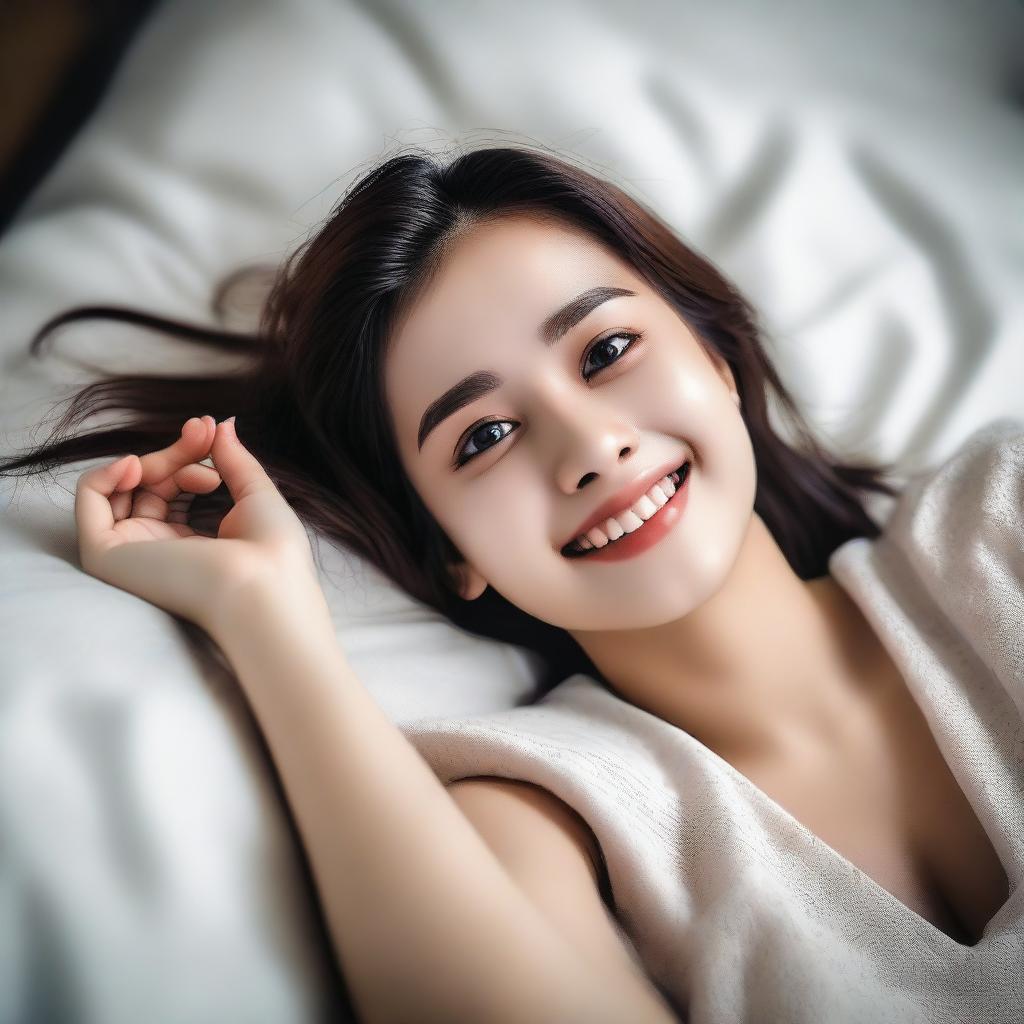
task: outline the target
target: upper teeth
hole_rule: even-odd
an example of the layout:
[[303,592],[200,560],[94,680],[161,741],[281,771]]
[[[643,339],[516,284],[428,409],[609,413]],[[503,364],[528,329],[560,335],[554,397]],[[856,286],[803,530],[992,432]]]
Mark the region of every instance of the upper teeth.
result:
[[600,548],[617,539],[640,528],[647,519],[651,518],[674,494],[679,477],[677,472],[673,472],[660,480],[654,485],[630,507],[589,530],[575,539],[574,544],[583,549]]

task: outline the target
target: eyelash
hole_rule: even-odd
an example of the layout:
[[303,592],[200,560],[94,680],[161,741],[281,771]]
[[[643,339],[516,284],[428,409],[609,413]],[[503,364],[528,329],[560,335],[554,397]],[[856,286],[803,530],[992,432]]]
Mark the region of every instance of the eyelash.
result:
[[[612,361],[600,367],[585,378],[588,382],[604,370],[616,364],[643,339],[643,332],[619,331],[599,339],[588,348],[584,358],[584,367],[591,353],[601,345],[618,338],[626,338],[629,342]],[[507,420],[494,419],[476,424],[462,435],[453,466],[457,470],[483,453],[498,445],[501,439],[488,446],[468,455],[463,454],[472,436],[488,425],[512,422]]]

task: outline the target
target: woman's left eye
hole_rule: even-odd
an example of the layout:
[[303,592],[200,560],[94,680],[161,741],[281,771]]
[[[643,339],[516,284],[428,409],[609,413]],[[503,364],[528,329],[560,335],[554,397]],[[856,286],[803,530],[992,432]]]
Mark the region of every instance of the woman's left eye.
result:
[[627,343],[618,351],[612,350],[614,354],[609,358],[588,377],[584,372],[584,378],[588,380],[598,371],[618,360],[624,352],[630,348],[642,335],[638,332],[620,332],[603,338],[594,343],[588,351],[584,364],[586,367],[586,362],[593,353],[602,351],[607,352],[606,346],[619,339],[625,339]]
[[[457,469],[478,455],[497,444],[509,431],[503,433],[498,429],[500,425],[512,422],[507,420],[492,420],[473,426],[464,436],[466,442],[457,449],[454,468]],[[591,356],[595,353],[612,353],[603,357],[600,365],[589,374],[583,373],[584,379],[588,381],[603,369],[619,360],[624,352],[631,348],[635,342],[642,338],[642,332],[621,332],[606,336],[593,343],[587,352],[584,361],[584,371]],[[483,438],[485,430],[493,443],[473,451],[469,447],[477,443],[474,439],[479,435]],[[616,346],[606,347],[617,340],[625,340],[626,344],[616,350]]]

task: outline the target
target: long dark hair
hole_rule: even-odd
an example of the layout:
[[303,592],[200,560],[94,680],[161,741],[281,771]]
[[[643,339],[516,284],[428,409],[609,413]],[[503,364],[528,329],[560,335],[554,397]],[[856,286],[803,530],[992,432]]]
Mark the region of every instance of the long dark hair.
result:
[[[236,416],[238,435],[263,465],[298,515],[313,528],[369,561],[405,591],[471,632],[533,648],[547,656],[553,677],[593,667],[566,632],[532,618],[489,588],[477,602],[459,599],[448,567],[461,555],[421,502],[401,467],[384,395],[383,364],[393,325],[426,285],[461,232],[482,221],[519,212],[555,217],[614,249],[674,308],[704,345],[724,359],[734,374],[755,457],[757,476],[755,507],[797,574],[805,580],[826,574],[829,555],[846,539],[879,534],[857,490],[896,493],[882,478],[889,467],[846,464],[827,452],[811,432],[765,353],[754,310],[717,268],[689,247],[658,217],[615,185],[547,152],[503,146],[466,152],[446,162],[416,150],[391,157],[357,180],[316,233],[296,249],[277,269],[255,333],[230,331],[159,317],[131,308],[79,306],[44,323],[29,344],[33,356],[56,326],[96,316],[134,323],[225,351],[250,353],[251,365],[235,373],[203,376],[117,375],[89,383],[74,394],[46,443],[0,465],[0,475],[27,468],[31,474],[77,460],[151,451],[174,442],[185,419],[195,415]],[[68,430],[104,408],[129,410],[136,415],[128,424],[71,436]],[[224,486],[193,504],[193,525],[216,523],[231,505]],[[788,425],[789,440],[781,438],[768,419],[771,400]]]

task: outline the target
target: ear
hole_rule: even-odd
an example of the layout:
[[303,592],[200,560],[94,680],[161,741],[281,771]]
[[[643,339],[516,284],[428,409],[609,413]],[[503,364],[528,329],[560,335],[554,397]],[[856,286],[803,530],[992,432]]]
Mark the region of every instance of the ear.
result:
[[480,597],[488,585],[486,580],[467,562],[461,562],[450,567],[450,571],[460,596],[465,600],[475,600]]

